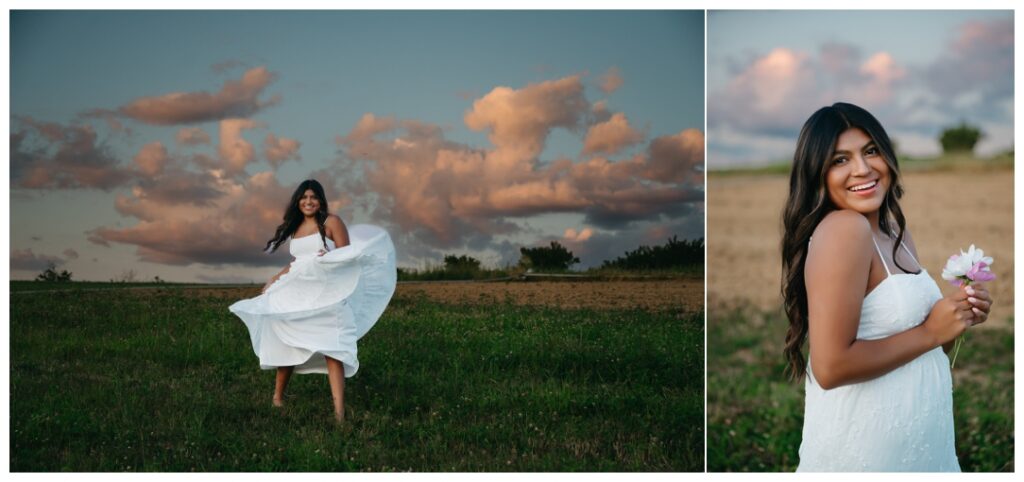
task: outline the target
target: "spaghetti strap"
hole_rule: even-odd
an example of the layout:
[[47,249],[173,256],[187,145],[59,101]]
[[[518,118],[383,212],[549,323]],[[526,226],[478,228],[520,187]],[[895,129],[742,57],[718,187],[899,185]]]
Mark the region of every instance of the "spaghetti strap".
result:
[[879,255],[881,261],[887,273],[887,277],[892,275],[879,248],[876,241],[875,240],[873,235],[872,237],[872,241],[875,247],[876,251]]

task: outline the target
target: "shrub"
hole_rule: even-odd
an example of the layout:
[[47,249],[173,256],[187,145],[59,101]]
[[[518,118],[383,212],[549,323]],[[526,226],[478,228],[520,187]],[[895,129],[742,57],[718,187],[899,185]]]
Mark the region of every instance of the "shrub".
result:
[[983,135],[981,131],[977,128],[969,125],[965,122],[961,122],[960,126],[944,129],[939,139],[945,153],[964,152],[972,152],[977,143]]
[[56,266],[51,262],[46,269],[42,273],[37,276],[36,281],[55,282],[70,282],[72,277],[72,273],[66,270],[63,270],[59,273],[56,272]]
[[520,248],[521,255],[520,266],[541,271],[566,271],[572,265],[580,262],[579,258],[575,257],[573,253],[556,241],[552,241],[549,246],[544,246],[532,248]]

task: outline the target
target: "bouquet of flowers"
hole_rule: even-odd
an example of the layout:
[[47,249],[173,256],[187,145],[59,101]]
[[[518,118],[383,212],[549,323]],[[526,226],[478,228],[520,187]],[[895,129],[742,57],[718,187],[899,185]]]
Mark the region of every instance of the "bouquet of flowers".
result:
[[[961,249],[960,254],[951,256],[942,271],[942,278],[957,287],[965,287],[975,282],[987,282],[995,279],[995,275],[991,272],[990,267],[993,262],[993,258],[984,256],[983,250],[977,248],[972,244],[966,252]],[[951,368],[953,368],[960,348],[965,340],[966,334],[959,336],[955,343],[953,358],[951,362]]]

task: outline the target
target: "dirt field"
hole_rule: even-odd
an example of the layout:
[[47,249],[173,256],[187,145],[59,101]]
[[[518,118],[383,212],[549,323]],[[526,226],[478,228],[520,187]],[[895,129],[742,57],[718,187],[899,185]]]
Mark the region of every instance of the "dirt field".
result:
[[[970,172],[962,171],[904,173],[905,194],[901,202],[907,221],[907,227],[914,237],[922,264],[945,292],[952,289],[940,276],[943,265],[948,257],[973,243],[995,259],[992,268],[998,279],[988,286],[995,301],[990,324],[1007,324],[1013,313],[1013,171]],[[717,306],[729,306],[747,301],[766,309],[780,306],[780,265],[781,213],[788,190],[788,176],[765,175],[761,176],[709,176],[707,190],[708,302],[712,310]]]
[[[421,282],[399,283],[395,294],[395,298],[408,298],[420,296],[452,304],[490,304],[510,302],[519,305],[537,305],[568,308],[640,308],[650,310],[667,310],[700,311],[703,307],[703,283],[698,279],[673,279],[654,281],[594,281],[572,282],[565,281],[509,282]],[[260,288],[185,288],[186,292],[197,296],[236,299],[258,296]]]
[[526,282],[454,283],[404,283],[399,285],[396,296],[415,296],[421,293],[432,299],[459,304],[482,303],[501,303],[507,300],[518,305],[539,305],[569,308],[631,308],[635,307],[654,310],[673,309],[679,308],[688,311],[700,311],[703,306],[703,283],[699,280],[679,279],[677,280],[649,281]]

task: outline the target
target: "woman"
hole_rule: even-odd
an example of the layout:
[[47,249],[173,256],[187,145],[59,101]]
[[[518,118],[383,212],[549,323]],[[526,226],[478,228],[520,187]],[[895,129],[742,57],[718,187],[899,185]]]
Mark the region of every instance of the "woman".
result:
[[[992,301],[983,285],[962,288],[944,297],[917,259],[916,249],[898,202],[902,194],[897,160],[888,136],[873,115],[852,104],[838,103],[815,112],[801,129],[791,173],[790,192],[784,212],[783,267],[783,293],[789,322],[785,352],[792,375],[797,379],[806,375],[805,415],[798,471],[960,471],[954,446],[951,376],[945,349],[970,326],[986,321]],[[800,349],[809,337],[809,365]]]
[[316,180],[305,180],[298,186],[273,237],[267,243],[265,250],[272,253],[287,239],[294,261],[265,284],[261,296],[236,302],[229,309],[243,320],[249,331],[253,347],[263,369],[278,369],[272,405],[283,406],[284,392],[292,373],[327,373],[333,397],[335,420],[344,421],[344,378],[353,376],[359,367],[356,343],[376,322],[383,312],[394,291],[397,276],[394,249],[388,234],[377,226],[359,225],[348,230],[337,215],[328,214],[326,198],[322,187]]

